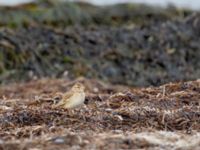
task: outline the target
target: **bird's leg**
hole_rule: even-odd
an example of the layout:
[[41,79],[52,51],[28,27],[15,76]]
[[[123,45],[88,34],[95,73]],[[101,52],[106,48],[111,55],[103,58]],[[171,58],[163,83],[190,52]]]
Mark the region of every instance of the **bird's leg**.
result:
[[[86,111],[84,111],[88,109],[87,108],[85,104],[84,106],[80,111],[80,113],[84,121],[86,121],[86,116],[85,118]],[[85,112],[85,113],[84,114],[84,112]]]

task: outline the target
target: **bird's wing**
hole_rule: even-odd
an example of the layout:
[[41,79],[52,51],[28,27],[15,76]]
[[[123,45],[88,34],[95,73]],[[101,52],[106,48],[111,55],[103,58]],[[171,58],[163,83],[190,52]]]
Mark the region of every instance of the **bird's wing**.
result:
[[62,98],[62,101],[63,99],[66,103],[69,99],[69,98],[73,96],[74,92],[68,91],[70,92],[65,93]]
[[69,92],[65,93],[62,97],[61,101],[57,102],[59,103],[54,106],[57,107],[65,105],[69,100],[69,99],[73,94],[73,92]]

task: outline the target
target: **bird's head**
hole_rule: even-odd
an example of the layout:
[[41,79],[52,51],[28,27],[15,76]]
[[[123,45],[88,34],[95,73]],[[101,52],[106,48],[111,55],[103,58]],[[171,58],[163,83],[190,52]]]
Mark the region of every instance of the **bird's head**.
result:
[[72,91],[84,92],[85,87],[84,86],[84,85],[80,83],[76,83],[72,88]]

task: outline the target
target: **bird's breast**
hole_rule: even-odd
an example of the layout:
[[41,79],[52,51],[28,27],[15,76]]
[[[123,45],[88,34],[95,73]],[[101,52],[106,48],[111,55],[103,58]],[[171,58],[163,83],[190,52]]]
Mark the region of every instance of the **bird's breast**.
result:
[[70,98],[69,103],[65,106],[68,108],[72,108],[77,107],[84,103],[85,97],[85,93],[77,93],[75,94]]

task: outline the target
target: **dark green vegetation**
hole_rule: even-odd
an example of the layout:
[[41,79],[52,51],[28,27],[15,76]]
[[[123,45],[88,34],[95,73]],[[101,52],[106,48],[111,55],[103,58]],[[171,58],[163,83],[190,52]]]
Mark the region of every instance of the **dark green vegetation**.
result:
[[35,77],[41,77],[45,76],[52,77],[62,77],[67,70],[70,78],[81,76],[92,78],[98,78],[115,83],[143,86],[152,85],[157,85],[171,81],[190,80],[200,77],[200,41],[199,37],[200,33],[200,15],[184,10],[178,10],[172,7],[166,9],[154,8],[142,5],[125,4],[121,5],[111,6],[103,8],[81,3],[77,4],[67,3],[63,4],[59,3],[41,2],[39,3],[16,7],[17,8],[0,8],[0,23],[2,27],[0,31],[0,82],[4,82],[16,80],[26,80]]
[[58,1],[53,1],[43,0],[36,3],[29,4],[12,8],[4,7],[0,8],[0,26],[7,26],[13,28],[23,26],[27,27],[33,24],[42,25],[46,25],[64,27],[67,25],[71,25],[78,24],[85,26],[93,24],[96,25],[112,25],[117,26],[115,25],[134,24],[145,24],[151,22],[159,22],[176,18],[182,18],[192,13],[192,11],[188,10],[177,9],[171,6],[165,9],[143,5],[129,4],[121,4],[112,6],[102,7],[97,7],[89,4],[83,3],[68,3],[70,2],[61,3]]

